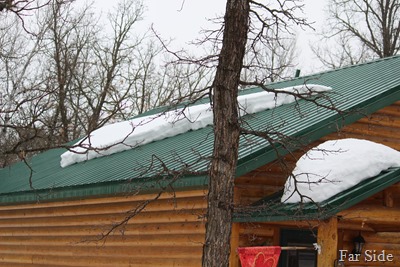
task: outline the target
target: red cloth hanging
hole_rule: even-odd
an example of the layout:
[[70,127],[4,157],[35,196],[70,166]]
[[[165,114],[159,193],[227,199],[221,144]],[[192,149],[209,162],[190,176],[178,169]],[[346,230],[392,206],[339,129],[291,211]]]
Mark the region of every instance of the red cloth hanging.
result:
[[279,258],[281,251],[281,247],[277,246],[266,246],[262,247],[246,247],[238,248],[237,251],[239,255],[242,267],[276,267],[278,263]]

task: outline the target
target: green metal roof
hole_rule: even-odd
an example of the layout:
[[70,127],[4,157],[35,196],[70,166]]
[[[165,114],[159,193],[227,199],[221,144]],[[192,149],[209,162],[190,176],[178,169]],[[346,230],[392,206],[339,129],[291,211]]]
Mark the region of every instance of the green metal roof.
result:
[[304,220],[324,220],[358,203],[379,192],[393,184],[400,181],[400,168],[394,168],[383,172],[375,177],[365,180],[357,185],[342,192],[320,203],[303,203],[301,204],[295,203],[285,204],[280,202],[283,190],[254,203],[250,208],[246,206],[246,211],[240,212],[235,212],[234,222],[272,222],[293,220],[297,221]]
[[[137,186],[149,189],[167,185],[172,179],[166,174],[161,172],[163,163],[170,169],[190,168],[191,171],[203,171],[207,169],[213,146],[212,126],[192,131],[115,154],[62,168],[60,166],[60,155],[66,150],[57,148],[40,154],[28,160],[32,169],[32,179],[34,190],[29,187],[30,169],[22,162],[0,170],[0,203],[36,201],[39,195],[42,199],[60,199],[126,192]],[[270,84],[270,88],[280,88],[308,83],[319,84],[332,87],[334,91],[329,94],[338,109],[349,111],[357,111],[340,115],[335,111],[318,108],[312,103],[303,100],[247,116],[245,121],[254,129],[273,129],[289,136],[302,138],[302,143],[309,143],[336,130],[338,126],[352,123],[364,115],[369,114],[394,102],[400,100],[400,56],[393,57],[295,79],[288,81]],[[276,159],[276,151],[286,154],[286,148],[281,147],[278,141],[274,148],[260,138],[252,136],[243,136],[240,140],[240,146],[237,176],[244,174]],[[191,188],[207,185],[207,176],[184,176],[174,183],[174,188]],[[244,94],[259,92],[261,88],[253,88],[240,92]]]

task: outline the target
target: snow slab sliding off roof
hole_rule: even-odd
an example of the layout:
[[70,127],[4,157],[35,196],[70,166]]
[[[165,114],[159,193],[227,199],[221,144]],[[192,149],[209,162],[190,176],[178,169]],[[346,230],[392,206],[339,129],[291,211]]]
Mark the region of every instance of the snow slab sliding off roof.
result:
[[[77,142],[71,150],[61,155],[61,167],[65,167],[75,163],[116,153],[170,137],[187,132],[191,130],[197,130],[213,124],[213,114],[210,103],[206,104],[194,105],[179,109],[160,113],[153,115],[107,125],[94,131],[87,137]],[[320,92],[324,92],[332,90],[330,87],[312,84],[303,84],[305,85],[293,86],[277,90],[276,91],[281,93],[267,92],[260,92],[239,96],[238,101],[240,108],[240,115],[253,114],[264,110],[271,109],[286,104],[292,103],[296,101],[295,96],[285,93],[287,92],[304,96],[310,96]]]
[[[212,126],[203,128],[153,142],[110,155],[71,165],[65,168],[60,167],[60,157],[67,149],[54,149],[27,159],[33,172],[22,161],[0,170],[0,203],[37,201],[37,194],[41,194],[41,200],[52,199],[59,199],[120,193],[125,192],[131,188],[139,185],[148,188],[160,186],[160,177],[161,162],[170,169],[177,170],[189,166],[191,171],[202,171],[208,168],[213,146]],[[296,103],[287,104],[271,109],[244,116],[249,127],[256,130],[275,130],[287,136],[301,138],[302,144],[307,144],[337,130],[341,126],[354,122],[364,116],[400,100],[400,56],[393,57],[362,64],[268,85],[268,87],[277,89],[308,84],[316,84],[334,88],[328,94],[337,107],[343,111],[356,111],[340,115],[334,111],[316,107],[313,103],[300,100]],[[274,147],[260,138],[252,136],[241,136],[237,171],[236,175],[241,176],[276,159],[276,149],[282,154],[289,152],[278,144]],[[207,176],[184,176],[174,183],[174,188],[198,188],[207,184]],[[240,96],[264,91],[258,87],[241,91]],[[159,108],[142,115],[153,115],[160,112]],[[32,179],[33,191],[29,185],[30,174]]]

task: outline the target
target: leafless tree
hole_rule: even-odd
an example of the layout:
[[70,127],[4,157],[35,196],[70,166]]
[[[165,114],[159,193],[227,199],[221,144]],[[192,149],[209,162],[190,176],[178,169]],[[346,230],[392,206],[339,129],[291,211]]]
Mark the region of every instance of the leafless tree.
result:
[[314,52],[320,59],[325,66],[332,68],[350,64],[354,64],[362,62],[368,59],[389,57],[398,53],[400,49],[400,11],[400,1],[396,0],[357,0],[353,1],[345,0],[331,0],[329,6],[329,15],[330,17],[328,27],[324,35],[325,43],[331,39],[336,41],[336,47],[322,48],[324,47],[314,47]]
[[193,100],[199,97],[198,89],[206,87],[209,85],[212,75],[212,69],[196,66],[189,64],[170,64],[171,60],[164,52],[162,47],[155,45],[157,42],[150,42],[150,44],[146,44],[139,49],[134,50],[137,67],[128,68],[131,70],[125,79],[132,87],[132,92],[129,101],[135,107],[131,110],[136,112],[136,114],[129,114],[129,116],[140,114],[150,109],[160,106],[173,106],[185,100]]
[[353,65],[365,62],[369,59],[373,58],[371,51],[369,51],[365,44],[359,45],[353,42],[351,37],[350,37],[345,33],[341,33],[333,38],[334,42],[333,43],[328,40],[331,38],[322,38],[320,43],[316,45],[311,45],[312,52],[313,52],[323,65],[329,69],[334,69],[349,65]]
[[26,12],[32,11],[40,8],[43,7],[49,3],[48,1],[44,2],[43,2],[36,0],[2,0],[4,1],[0,1],[0,12],[3,11],[7,11],[12,12],[18,15],[18,16],[22,16],[26,14]]
[[[31,24],[26,22],[26,19],[35,14],[34,13],[38,10],[50,5],[51,0],[0,0],[0,17],[5,18],[7,13],[11,14],[18,19],[15,23],[20,22],[22,27],[26,33],[32,34],[33,35],[38,34],[31,29],[27,27],[27,24]],[[66,3],[74,0],[60,0],[56,1],[61,4],[62,3]]]
[[[164,51],[158,46],[149,32],[141,35],[135,34],[135,28],[145,9],[141,1],[122,1],[108,16],[108,24],[100,21],[91,4],[86,4],[78,7],[74,1],[63,2],[54,0],[44,7],[35,11],[35,16],[30,17],[30,27],[35,30],[35,35],[27,33],[20,24],[15,23],[17,17],[9,16],[3,23],[0,40],[1,88],[0,126],[5,140],[1,157],[18,159],[17,154],[26,155],[55,147],[64,146],[68,142],[84,135],[110,122],[131,117],[144,112],[153,107],[175,103],[195,97],[197,86],[208,83],[209,75],[206,69],[195,69],[189,66],[170,65],[163,63]],[[109,27],[106,31],[98,30]]]
[[44,95],[34,89],[40,88],[41,81],[37,68],[38,64],[37,57],[40,53],[42,46],[42,33],[38,34],[37,38],[33,41],[26,35],[24,31],[16,22],[18,19],[14,17],[9,17],[3,21],[2,33],[0,39],[0,56],[1,76],[0,80],[1,86],[0,110],[1,146],[1,152],[12,150],[15,151],[14,155],[10,155],[1,153],[2,163],[2,165],[16,158],[18,153],[19,157],[26,146],[31,148],[31,146],[21,140],[33,141],[40,143],[38,139],[38,130],[35,123],[38,117],[47,110],[46,100],[40,104],[30,105],[40,99],[43,99]]
[[[277,31],[290,31],[290,24],[295,23],[301,25],[307,24],[304,19],[297,17],[297,11],[303,7],[295,1],[278,1],[271,3],[250,0],[246,1],[232,0],[227,0],[222,33],[216,33],[222,37],[221,49],[218,58],[218,65],[212,87],[213,92],[212,97],[214,120],[214,146],[213,155],[209,172],[208,203],[205,244],[203,248],[203,266],[229,266],[230,242],[234,198],[234,180],[238,155],[239,137],[242,133],[246,132],[245,125],[241,125],[238,112],[239,108],[237,101],[239,85],[263,85],[264,78],[259,78],[255,81],[241,81],[240,77],[244,66],[246,47],[250,47],[255,53],[260,45],[269,44],[271,36],[270,31],[272,26],[275,26]],[[267,132],[264,137],[269,137]]]
[[268,34],[269,38],[268,42],[258,43],[252,44],[247,46],[244,62],[244,67],[240,78],[247,81],[251,80],[261,82],[259,83],[268,82],[273,82],[293,77],[295,64],[295,51],[296,41],[291,33],[284,32],[276,25],[271,25]]

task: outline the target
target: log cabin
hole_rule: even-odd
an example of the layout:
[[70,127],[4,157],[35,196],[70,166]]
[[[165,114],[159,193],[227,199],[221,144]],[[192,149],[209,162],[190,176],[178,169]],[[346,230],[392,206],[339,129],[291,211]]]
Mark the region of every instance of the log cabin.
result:
[[[66,149],[53,149],[26,159],[27,163],[19,162],[0,170],[0,266],[201,266],[202,248],[204,240],[207,186],[207,176],[201,173],[207,169],[213,145],[211,125],[117,153],[62,167],[60,165],[60,157]],[[282,134],[285,142],[278,137],[270,143],[253,136],[241,136],[240,150],[235,182],[235,201],[238,208],[235,213],[231,239],[231,255],[230,266],[241,266],[236,251],[237,247],[271,246],[312,247],[315,242],[321,250],[290,250],[282,252],[278,267],[377,266],[400,266],[400,168],[391,168],[319,204],[284,204],[279,201],[287,176],[297,160],[307,149],[327,140],[350,138],[370,140],[400,150],[400,55],[388,58],[271,84],[269,88],[281,88],[310,83],[332,87],[328,102],[334,104],[335,110],[318,107],[310,101],[301,100],[245,116],[246,123],[255,129],[272,129]],[[352,252],[360,235],[364,239],[361,255]],[[261,91],[260,87],[242,90],[240,94],[249,94]],[[190,172],[177,175],[170,174],[183,168],[190,168]],[[161,111],[157,109],[145,114],[150,115]]]

